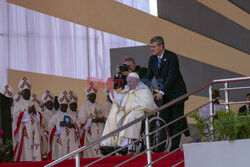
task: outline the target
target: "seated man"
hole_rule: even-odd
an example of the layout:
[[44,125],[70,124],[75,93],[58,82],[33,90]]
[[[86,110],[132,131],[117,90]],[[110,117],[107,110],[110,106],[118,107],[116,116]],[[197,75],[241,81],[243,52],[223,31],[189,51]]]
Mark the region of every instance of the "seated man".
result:
[[[238,115],[240,116],[244,116],[245,115],[246,116],[250,114],[250,103],[249,103],[247,104],[246,104],[240,107],[239,110]],[[246,99],[246,101],[250,101],[250,93],[248,93]]]
[[[202,119],[207,121],[204,121],[208,123],[210,122],[210,119],[207,119],[212,116],[210,113],[210,104],[209,104],[205,106],[204,106],[201,111],[200,114]],[[213,118],[214,120],[218,119],[218,116],[216,115],[216,111],[226,110],[225,105],[221,105],[219,99],[218,99],[213,102],[213,109],[214,113],[212,114],[214,114]],[[213,90],[212,94],[212,98],[213,100],[217,98],[220,98],[220,94],[218,90]],[[211,136],[205,136],[203,139],[203,140],[208,141],[212,141],[212,140]],[[210,130],[209,129],[211,130],[214,128],[211,126],[208,128],[210,129],[206,128],[204,132],[206,133]]]
[[[207,104],[209,105],[204,106],[201,111],[201,113],[200,113],[202,118],[205,119],[209,118],[211,116],[210,113],[210,104]],[[225,110],[226,109],[224,105],[221,105],[219,99],[218,99],[214,101],[213,104],[214,109],[213,110],[215,114],[216,112],[217,111]],[[220,94],[218,90],[213,90],[212,95],[212,99],[220,98]],[[209,122],[209,120],[206,121]]]
[[[156,106],[154,98],[149,88],[141,82],[137,73],[132,72],[128,75],[127,80],[127,84],[124,90],[122,90],[121,94],[117,94],[114,90],[111,90],[110,97],[113,103],[112,107],[105,126],[103,136],[115,130],[119,127],[123,126],[136,119],[144,115],[145,112],[150,112],[158,107]],[[134,139],[139,139],[140,132],[141,128],[141,122],[139,122],[122,131],[117,136],[113,136],[105,140],[101,144],[101,146],[110,146],[112,147],[117,146],[122,147],[127,145]]]

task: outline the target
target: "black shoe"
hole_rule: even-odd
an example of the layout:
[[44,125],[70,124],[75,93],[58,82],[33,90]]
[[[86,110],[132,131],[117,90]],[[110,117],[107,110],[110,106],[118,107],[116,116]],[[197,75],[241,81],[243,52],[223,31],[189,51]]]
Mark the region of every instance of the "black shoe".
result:
[[[100,146],[100,151],[102,155],[107,155],[112,152],[115,151],[115,147],[111,146]],[[117,154],[115,153],[110,156],[114,156]]]
[[[126,147],[117,152],[120,154],[123,155],[127,155],[128,153],[128,147]],[[116,146],[115,149],[117,150],[121,148],[120,146]]]

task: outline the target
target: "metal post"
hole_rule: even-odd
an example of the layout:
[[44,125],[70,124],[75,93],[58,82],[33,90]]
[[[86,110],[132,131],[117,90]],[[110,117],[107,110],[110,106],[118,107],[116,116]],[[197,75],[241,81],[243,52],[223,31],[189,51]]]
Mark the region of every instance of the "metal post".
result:
[[[210,109],[209,113],[210,112],[209,116],[212,116],[214,114],[214,110],[213,103],[210,103],[209,111]],[[213,100],[212,95],[212,90],[213,92],[212,87],[212,85],[210,85],[209,88],[209,98],[210,102]]]
[[[228,105],[229,101],[229,94],[228,90],[225,90],[225,100],[226,106],[226,110],[229,111],[229,103]],[[224,88],[228,88],[228,84],[226,81],[224,84]]]
[[[209,117],[215,114],[214,111],[214,106],[213,102],[211,102],[213,99],[212,95],[213,91],[212,86],[211,84],[209,87],[209,102],[210,100],[209,107]],[[209,127],[210,131],[214,130],[213,129],[212,123]],[[210,139],[208,140],[213,141],[214,136],[212,136],[208,138]],[[213,117],[211,117],[210,120],[211,123],[213,121]]]
[[76,154],[75,157],[75,161],[76,167],[80,167],[80,158],[79,154]]
[[145,123],[145,132],[147,136],[146,137],[146,146],[148,150],[147,153],[147,159],[149,165],[150,163],[149,167],[152,167],[151,163],[152,163],[151,151],[150,147],[150,143],[149,130],[149,123],[148,118],[146,118]]

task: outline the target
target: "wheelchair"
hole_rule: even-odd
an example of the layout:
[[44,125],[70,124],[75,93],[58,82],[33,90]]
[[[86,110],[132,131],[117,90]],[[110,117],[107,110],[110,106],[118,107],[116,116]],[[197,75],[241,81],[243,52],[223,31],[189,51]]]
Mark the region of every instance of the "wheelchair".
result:
[[[162,118],[160,118],[158,114],[157,116],[153,116],[149,118],[149,133],[151,132],[153,132],[150,136],[149,135],[150,141],[150,147],[154,147],[151,151],[155,153],[162,152],[163,152],[168,148],[170,141],[168,126],[156,131],[154,133],[153,131],[167,124],[166,123]],[[132,145],[132,150],[134,154],[137,154],[143,152],[146,148],[146,138],[142,138],[145,136],[145,119],[142,123],[140,134],[140,140],[136,142]],[[119,147],[106,146],[102,146],[101,145],[100,150],[103,155],[107,155],[107,154],[112,152],[116,149],[119,149]],[[118,153],[122,155],[126,155],[128,152],[128,148],[126,148],[122,150],[118,152]],[[166,140],[162,144],[158,145],[162,140]],[[165,138],[161,138],[161,136],[165,136]],[[117,154],[113,154],[112,156],[116,155]]]
[[[153,116],[149,118],[149,133],[151,132],[153,132],[150,136],[149,135],[150,141],[150,147],[154,147],[151,151],[155,153],[162,152],[163,152],[168,148],[170,141],[170,139],[168,127],[165,127],[161,129],[156,131],[155,130],[167,124],[166,123],[162,118],[160,118],[158,114],[157,116]],[[145,150],[146,148],[146,138],[142,138],[144,135],[145,137],[145,121],[146,120],[142,121],[142,125],[140,134],[141,140],[135,143],[135,147],[134,145],[135,150],[134,150],[136,154],[137,154]],[[162,144],[158,145],[162,140],[166,140]],[[165,136],[165,138],[162,138],[162,136]],[[155,131],[154,133],[153,131]],[[157,145],[159,146],[156,146]]]

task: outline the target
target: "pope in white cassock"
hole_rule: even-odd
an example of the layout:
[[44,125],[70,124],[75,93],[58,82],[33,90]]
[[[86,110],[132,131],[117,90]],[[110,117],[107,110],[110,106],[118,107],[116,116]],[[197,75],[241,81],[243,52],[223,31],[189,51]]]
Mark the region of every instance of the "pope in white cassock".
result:
[[[101,104],[100,105],[97,101],[96,103],[96,97],[97,89],[94,83],[90,82],[87,86],[86,91],[88,100],[82,105],[79,112],[78,119],[81,125],[81,136],[80,143],[81,141],[81,146],[87,145],[101,137],[102,135],[106,117],[105,119],[103,112]],[[99,144],[92,147],[85,151],[84,150],[83,157],[85,158],[98,157],[102,156],[99,149]]]
[[14,127],[15,131],[14,132],[14,150],[13,152],[15,161],[38,161],[42,160],[41,147],[41,141],[40,126],[39,126],[42,120],[42,116],[40,112],[38,111],[37,106],[35,103],[30,100],[30,93],[31,85],[29,81],[24,77],[19,83],[18,86],[20,90],[21,94],[21,96],[16,102],[13,111],[13,119],[16,124]]
[[75,122],[76,118],[71,115],[68,111],[69,95],[65,90],[63,93],[62,93],[58,96],[58,100],[60,105],[59,110],[56,114],[54,114],[52,118],[49,122],[49,127],[48,125],[50,131],[49,140],[49,147],[48,160],[54,160],[59,158],[77,149],[78,148],[77,133],[79,133],[78,130],[77,126]]
[[[122,126],[142,116],[147,112],[150,112],[158,107],[155,104],[153,95],[149,88],[139,80],[139,75],[133,72],[128,75],[127,80],[127,84],[120,94],[117,93],[113,90],[111,90],[110,97],[113,102],[112,107],[105,126],[103,136],[115,130],[120,126]],[[141,128],[141,122],[139,122],[134,125],[122,131],[117,135],[115,135],[101,142],[101,146],[117,146],[117,145],[122,147],[129,144],[130,141],[134,139],[139,139],[140,132]]]

